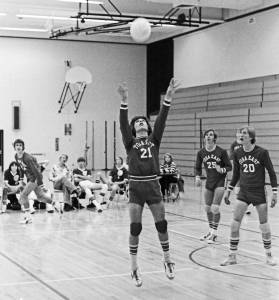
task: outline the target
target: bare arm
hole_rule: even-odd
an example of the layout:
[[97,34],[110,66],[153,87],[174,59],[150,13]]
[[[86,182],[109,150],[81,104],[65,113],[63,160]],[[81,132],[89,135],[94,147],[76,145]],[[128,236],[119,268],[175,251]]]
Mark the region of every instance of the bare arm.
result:
[[131,145],[133,138],[131,130],[129,125],[128,118],[128,89],[126,83],[124,83],[119,86],[118,91],[118,92],[121,97],[120,116],[120,128],[122,135],[123,142],[126,149]]

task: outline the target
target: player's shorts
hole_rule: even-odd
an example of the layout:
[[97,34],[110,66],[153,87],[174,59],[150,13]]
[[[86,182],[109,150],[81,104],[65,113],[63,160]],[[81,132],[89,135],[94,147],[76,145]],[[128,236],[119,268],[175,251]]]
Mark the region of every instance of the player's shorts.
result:
[[144,181],[136,181],[130,180],[129,183],[129,202],[141,205],[143,207],[146,202],[150,207],[150,205],[159,203],[163,200],[162,199],[161,187],[157,178],[156,180]]
[[215,192],[215,189],[220,187],[225,188],[225,180],[226,178],[224,177],[218,180],[213,182],[207,181],[206,182],[205,188],[213,192],[214,190]]
[[240,190],[237,196],[237,199],[244,202],[248,204],[248,205],[251,204],[254,206],[258,206],[257,205],[266,203],[266,191],[264,187],[262,188],[250,188],[244,187],[246,188],[240,187]]

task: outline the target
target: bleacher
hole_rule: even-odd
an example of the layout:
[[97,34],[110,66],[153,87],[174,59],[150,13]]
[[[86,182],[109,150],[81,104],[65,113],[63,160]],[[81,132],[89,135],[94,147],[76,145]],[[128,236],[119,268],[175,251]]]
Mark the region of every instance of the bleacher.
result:
[[[178,90],[174,97],[161,145],[160,154],[162,158],[164,153],[169,152],[173,154],[178,167],[183,175],[193,176],[196,156],[197,151],[202,147],[202,140],[201,135],[206,129],[213,128],[217,130],[219,134],[218,145],[228,150],[231,144],[235,139],[236,128],[249,124],[255,126],[257,137],[257,144],[268,149],[276,171],[279,176],[279,83],[279,75],[269,76],[216,84],[183,89]],[[156,116],[152,116],[151,121],[154,121]]]

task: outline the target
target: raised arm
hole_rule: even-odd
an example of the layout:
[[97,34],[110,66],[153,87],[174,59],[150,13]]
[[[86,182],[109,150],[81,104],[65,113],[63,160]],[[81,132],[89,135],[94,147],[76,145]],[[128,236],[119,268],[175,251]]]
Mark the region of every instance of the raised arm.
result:
[[120,115],[120,128],[122,135],[123,142],[126,149],[131,145],[133,139],[132,132],[129,125],[128,118],[128,89],[126,83],[124,83],[119,86],[118,91],[119,95],[121,96]]
[[167,117],[172,100],[172,98],[177,89],[179,85],[177,81],[173,78],[172,78],[170,82],[164,98],[164,101],[159,113],[154,124],[154,130],[153,135],[155,140],[159,143],[161,142],[161,141],[165,126]]

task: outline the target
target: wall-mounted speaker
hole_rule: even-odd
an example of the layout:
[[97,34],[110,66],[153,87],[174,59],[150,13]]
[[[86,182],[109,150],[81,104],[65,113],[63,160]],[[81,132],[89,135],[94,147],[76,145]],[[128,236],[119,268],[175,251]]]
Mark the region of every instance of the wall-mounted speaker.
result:
[[13,106],[13,129],[17,130],[20,129],[20,106]]

